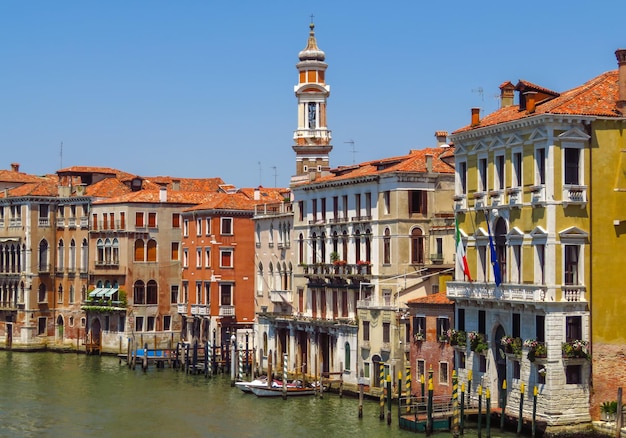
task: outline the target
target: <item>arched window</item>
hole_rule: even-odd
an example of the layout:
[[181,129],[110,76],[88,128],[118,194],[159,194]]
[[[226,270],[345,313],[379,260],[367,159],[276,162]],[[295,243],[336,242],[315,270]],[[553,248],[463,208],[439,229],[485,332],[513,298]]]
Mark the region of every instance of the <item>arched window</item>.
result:
[[350,344],[347,342],[346,341],[344,348],[345,348],[345,352],[344,359],[345,359],[344,366],[345,370],[350,370],[351,368],[351,361],[350,348]]
[[270,224],[269,233],[269,237],[268,235],[269,241],[269,246],[272,247],[273,247],[274,243],[274,228],[273,224]]
[[263,266],[262,262],[259,262],[258,267],[256,282],[256,285],[257,295],[262,296],[263,294],[263,283],[264,279],[263,276]]
[[156,262],[157,260],[157,244],[156,240],[152,239],[150,239],[147,243],[147,261],[150,262]]
[[332,235],[332,252],[336,253],[338,256],[338,235],[337,231],[334,231]]
[[298,244],[298,261],[299,265],[304,263],[304,238],[302,232],[300,235],[299,233]]
[[117,238],[114,238],[112,242],[112,263],[116,265],[120,264],[119,263],[119,243]]
[[57,302],[58,303],[63,303],[63,289],[62,285],[59,285],[58,289]]
[[342,236],[342,254],[341,256],[342,260],[346,261],[347,263],[348,259],[348,243],[349,239],[347,231],[344,230]]
[[70,243],[69,252],[69,257],[68,264],[69,270],[70,272],[74,272],[76,267],[76,243],[74,239],[72,239]]
[[268,286],[270,290],[270,291],[275,290],[274,285],[274,271],[272,262],[271,261],[269,265],[268,278],[269,282]]
[[104,242],[102,239],[98,239],[97,244],[97,254],[96,263],[99,264],[103,264],[105,259],[104,258]]
[[158,304],[158,289],[157,284],[155,280],[150,280],[147,284],[147,291],[146,304]]
[[64,267],[64,243],[63,239],[60,239],[58,243],[57,258],[57,267],[59,271],[62,271]]
[[134,285],[133,290],[133,304],[137,305],[144,304],[145,304],[145,285],[143,281],[139,280],[137,280]]
[[317,248],[318,244],[317,239],[317,234],[313,232],[311,241],[312,243],[312,262],[313,264],[317,263]]
[[424,264],[424,240],[423,233],[421,229],[416,227],[411,232],[411,264]]
[[361,259],[361,237],[360,230],[356,230],[355,235],[355,260],[357,263],[362,260]]
[[321,263],[326,263],[326,237],[325,233],[322,233],[320,237],[320,245]]
[[110,265],[112,260],[112,248],[111,239],[107,238],[104,243],[104,260],[107,265]]
[[506,282],[507,262],[506,246],[507,234],[507,228],[506,221],[501,217],[496,221],[495,228],[495,232],[494,243],[498,262],[500,270],[500,277],[502,280],[502,282]]
[[365,253],[366,260],[367,262],[371,262],[371,231],[368,229],[366,229],[366,233],[364,237],[365,241],[365,249],[366,255]]
[[282,283],[282,290],[289,290],[289,284],[288,280],[289,276],[286,266],[286,265],[283,261],[282,274],[283,272]]
[[391,263],[390,259],[391,251],[391,243],[390,230],[389,228],[385,228],[383,242],[383,263],[385,264],[389,264]]
[[43,239],[39,245],[39,270],[45,272],[49,271],[49,256],[48,252],[49,250],[49,246],[47,240]]
[[135,241],[134,248],[134,261],[145,261],[145,253],[144,242],[142,239],[138,239]]
[[260,225],[258,222],[256,225],[255,239],[255,243],[257,247],[260,247],[261,243],[261,230]]
[[85,272],[87,271],[88,263],[88,243],[86,238],[82,240],[81,249],[81,257],[80,255],[81,264],[80,268],[81,272]]
[[38,302],[43,303],[47,302],[47,294],[46,285],[42,283],[41,283],[38,290]]
[[75,292],[74,285],[70,285],[69,294],[69,303],[74,303],[75,299]]

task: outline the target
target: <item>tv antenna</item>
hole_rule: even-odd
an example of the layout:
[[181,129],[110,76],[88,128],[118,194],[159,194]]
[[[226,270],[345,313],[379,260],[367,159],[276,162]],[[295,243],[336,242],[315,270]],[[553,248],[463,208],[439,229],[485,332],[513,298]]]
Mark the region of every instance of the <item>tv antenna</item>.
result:
[[355,164],[355,155],[357,151],[355,148],[355,141],[353,140],[343,142],[346,144],[351,144],[351,150],[353,157],[353,164]]
[[477,87],[479,88],[473,89],[472,88],[471,92],[480,94],[481,100],[482,101],[484,102],[484,91],[482,86]]
[[258,161],[259,173],[259,185],[262,186],[262,168],[261,163],[262,162]]
[[272,166],[274,177],[274,187],[277,187],[277,168],[276,166]]

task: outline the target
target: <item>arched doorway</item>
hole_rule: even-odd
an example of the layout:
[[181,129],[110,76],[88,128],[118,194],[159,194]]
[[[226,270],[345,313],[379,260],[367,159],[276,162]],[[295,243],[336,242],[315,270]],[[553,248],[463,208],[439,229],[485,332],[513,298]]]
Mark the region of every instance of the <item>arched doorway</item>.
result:
[[60,314],[57,318],[56,322],[57,328],[57,341],[58,341],[62,342],[64,337],[64,322],[63,318]]
[[100,346],[101,344],[101,332],[102,334],[100,319],[95,317],[92,321],[90,329],[91,344],[95,346]]
[[380,369],[381,357],[378,355],[374,355],[372,358],[372,367],[371,374],[372,386],[375,387],[380,387],[381,385]]
[[502,388],[503,381],[506,379],[506,357],[504,348],[500,342],[502,338],[506,335],[505,331],[501,324],[497,326],[495,333],[495,335],[492,341],[494,360],[496,367],[498,382],[498,389]]

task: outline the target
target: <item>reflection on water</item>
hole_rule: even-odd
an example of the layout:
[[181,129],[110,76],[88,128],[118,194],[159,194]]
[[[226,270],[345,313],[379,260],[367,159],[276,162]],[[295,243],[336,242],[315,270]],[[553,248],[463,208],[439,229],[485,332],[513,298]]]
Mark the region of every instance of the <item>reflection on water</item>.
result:
[[[322,399],[311,397],[260,399],[231,387],[228,376],[209,378],[189,375],[169,369],[129,370],[115,358],[55,353],[24,353],[0,351],[0,436],[13,437],[135,436],[204,437],[287,437],[298,435],[303,437],[356,436],[362,437],[413,436],[417,434],[398,430],[395,411],[391,427],[378,419],[379,407],[377,401],[367,400],[364,406],[364,418],[358,419],[358,400],[348,397],[340,398],[335,394],[328,394]],[[514,437],[512,433],[503,434],[494,429],[491,437]],[[472,437],[477,435],[467,430],[465,436]],[[452,435],[445,433],[430,436],[445,437]]]

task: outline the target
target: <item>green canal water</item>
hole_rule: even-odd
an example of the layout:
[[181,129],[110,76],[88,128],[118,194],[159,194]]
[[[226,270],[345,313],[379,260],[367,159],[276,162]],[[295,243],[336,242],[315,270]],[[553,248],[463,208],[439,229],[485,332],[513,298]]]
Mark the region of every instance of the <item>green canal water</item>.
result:
[[[395,407],[391,427],[379,419],[379,407],[377,401],[365,400],[363,419],[358,418],[358,400],[350,397],[339,398],[337,394],[325,394],[323,400],[313,397],[261,399],[231,387],[228,375],[211,378],[187,374],[170,369],[129,370],[124,364],[119,364],[117,358],[53,353],[32,353],[0,351],[0,437],[294,437],[398,437],[425,436],[398,429]],[[493,429],[491,437],[514,437],[515,433],[503,433]],[[448,432],[431,435],[438,438],[451,436]],[[475,431],[466,431],[465,437],[477,437]]]

